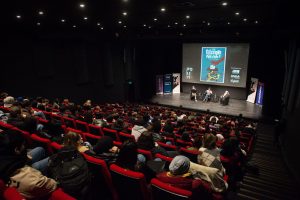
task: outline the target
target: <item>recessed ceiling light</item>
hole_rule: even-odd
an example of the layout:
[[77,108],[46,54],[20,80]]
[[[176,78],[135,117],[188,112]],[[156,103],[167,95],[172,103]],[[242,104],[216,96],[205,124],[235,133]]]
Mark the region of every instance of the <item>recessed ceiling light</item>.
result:
[[244,18],[243,21],[246,22],[247,20],[247,18]]
[[190,17],[190,15],[186,15],[186,19],[189,19]]
[[122,21],[118,21],[119,24],[122,24]]
[[16,15],[16,18],[19,19],[21,18],[21,15]]
[[163,7],[159,10],[161,10],[161,12],[165,12],[167,10]]
[[153,27],[150,26],[147,28],[151,29]]
[[44,15],[44,12],[43,11],[39,11],[38,14],[40,15]]
[[183,27],[186,27],[186,24],[183,24]]
[[183,33],[179,33],[180,36],[183,36]]
[[178,22],[173,23],[176,25],[178,25]]
[[84,20],[87,20],[88,18],[89,17],[84,17]]
[[157,18],[152,19],[155,21],[157,21]]
[[76,28],[78,26],[74,25],[73,24],[73,28]]
[[166,27],[170,28],[172,26],[169,25]]
[[229,4],[226,2],[222,2],[222,6],[227,6]]
[[232,23],[228,22],[226,23],[229,25]]
[[127,16],[127,12],[123,12],[123,14],[122,12],[123,16]]
[[105,29],[103,28],[105,27],[101,27],[101,30]]
[[37,26],[40,26],[42,24],[39,22],[37,22]]
[[125,25],[122,27],[126,28],[128,26]]
[[80,8],[85,8],[85,4],[81,3],[79,5]]
[[148,25],[144,24],[142,25],[145,27]]
[[64,24],[65,20],[66,19],[61,19],[61,23],[62,21]]
[[256,19],[255,24],[258,24],[258,21]]
[[98,22],[97,25],[98,26],[102,25]]
[[210,22],[207,22],[207,26],[210,26]]
[[206,24],[205,23],[207,22],[203,20],[202,23]]
[[123,0],[123,2],[128,2],[128,0]]
[[240,15],[240,13],[239,12],[235,12],[235,15]]

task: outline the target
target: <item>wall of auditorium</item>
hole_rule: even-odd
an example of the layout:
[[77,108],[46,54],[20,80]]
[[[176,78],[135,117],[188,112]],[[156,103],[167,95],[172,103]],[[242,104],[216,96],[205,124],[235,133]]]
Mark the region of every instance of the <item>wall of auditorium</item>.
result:
[[127,87],[126,82],[127,79],[132,79],[131,67],[124,63],[124,44],[116,39],[112,38],[104,40],[99,37],[84,35],[56,35],[41,35],[37,37],[17,35],[5,38],[1,42],[0,50],[1,82],[0,90],[3,90],[15,96],[21,95],[36,96],[42,96],[50,98],[61,97],[67,97],[75,101],[83,101],[86,99],[91,99],[100,102],[113,102],[126,100],[127,96],[125,93]]

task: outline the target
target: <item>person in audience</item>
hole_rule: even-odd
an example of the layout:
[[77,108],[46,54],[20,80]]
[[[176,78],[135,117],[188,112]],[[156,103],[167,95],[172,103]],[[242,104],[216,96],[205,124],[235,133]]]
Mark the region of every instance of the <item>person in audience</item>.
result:
[[220,149],[218,149],[216,145],[217,139],[212,133],[206,133],[203,138],[203,146],[198,150],[202,152],[202,153],[198,155],[198,163],[205,166],[210,167],[216,168],[221,171],[225,172],[225,171],[221,162],[220,157]]
[[8,108],[12,107],[15,102],[15,101],[14,97],[10,96],[8,96],[4,98],[3,101],[4,105],[2,105],[6,108]]
[[201,149],[202,143],[202,137],[201,136],[197,136],[194,138],[193,145],[193,146],[188,148],[188,150],[194,150],[199,151],[200,147]]
[[140,120],[135,121],[135,124],[133,128],[132,129],[131,135],[133,135],[134,136],[136,141],[138,141],[138,139],[141,135],[144,132],[148,130],[143,126],[145,124],[143,120],[142,119],[138,119]]
[[210,101],[213,92],[212,91],[210,88],[210,86],[205,92],[205,98],[204,96],[203,102],[208,102],[209,99]]
[[192,191],[195,198],[204,199],[211,199],[211,194],[210,184],[198,178],[196,179],[190,171],[190,162],[189,158],[186,157],[181,155],[178,155],[172,160],[169,166],[169,170],[168,172],[164,172],[157,174],[156,178],[163,182],[175,187],[187,190]]
[[47,164],[47,162],[41,161],[45,164],[39,163],[36,160],[39,151],[33,152],[28,157],[26,149],[25,140],[20,133],[10,130],[0,134],[0,178],[10,187],[16,187],[20,194],[27,199],[37,199],[48,196],[52,192],[58,187],[56,181],[43,175],[40,171],[34,168],[29,165],[30,163],[34,166]]
[[112,124],[111,129],[113,129],[119,132],[125,130],[123,129],[127,129],[127,127],[123,120],[119,118],[120,119],[118,119]]
[[64,140],[63,145],[66,146],[72,146],[76,148],[79,152],[83,153],[92,149],[91,145],[86,142],[84,143],[82,138],[81,135],[75,132],[70,131],[64,136]]

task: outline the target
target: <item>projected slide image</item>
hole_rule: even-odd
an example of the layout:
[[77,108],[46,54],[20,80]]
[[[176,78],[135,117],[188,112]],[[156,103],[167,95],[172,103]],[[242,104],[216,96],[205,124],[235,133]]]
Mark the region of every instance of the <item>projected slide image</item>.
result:
[[225,73],[226,53],[227,48],[225,47],[202,47],[201,59],[201,63],[200,80],[201,81],[207,82],[224,83]]

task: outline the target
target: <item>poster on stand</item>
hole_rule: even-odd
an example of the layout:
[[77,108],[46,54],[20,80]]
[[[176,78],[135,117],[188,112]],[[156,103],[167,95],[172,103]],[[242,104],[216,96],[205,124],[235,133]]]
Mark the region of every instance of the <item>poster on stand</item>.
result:
[[173,94],[178,93],[180,93],[180,73],[173,73]]
[[156,75],[156,94],[163,94],[163,75]]
[[256,93],[257,93],[258,79],[256,78],[251,78],[250,88],[249,88],[247,100],[248,102],[255,103]]
[[164,94],[171,94],[172,92],[172,78],[173,78],[172,74],[165,74],[164,77],[164,89],[163,87]]

